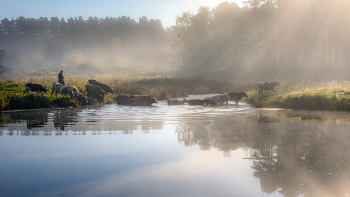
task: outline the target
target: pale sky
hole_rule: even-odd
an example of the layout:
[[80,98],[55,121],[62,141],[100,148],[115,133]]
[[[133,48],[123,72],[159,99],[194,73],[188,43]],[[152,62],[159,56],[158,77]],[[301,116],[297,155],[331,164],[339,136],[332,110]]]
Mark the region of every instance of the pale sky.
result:
[[[112,17],[116,18],[122,16],[126,16],[131,18],[138,22],[139,18],[144,15],[149,19],[158,19],[162,21],[163,27],[168,27],[174,25],[176,17],[186,11],[190,11],[196,14],[200,6],[205,6],[213,8],[226,0],[0,0],[0,20],[6,18],[10,20],[22,16],[26,18],[33,18],[37,19],[41,17],[46,17],[49,19],[52,17],[64,18],[66,20],[71,17],[75,17],[82,16],[84,20],[87,20],[89,16],[101,18]],[[230,0],[227,2],[236,2],[239,7],[243,7],[242,0]]]

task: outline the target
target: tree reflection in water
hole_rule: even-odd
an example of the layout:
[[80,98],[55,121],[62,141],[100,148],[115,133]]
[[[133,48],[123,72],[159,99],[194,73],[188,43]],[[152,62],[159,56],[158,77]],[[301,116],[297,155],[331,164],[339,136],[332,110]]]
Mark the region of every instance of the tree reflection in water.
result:
[[[265,194],[279,193],[285,196],[344,196],[349,195],[350,159],[350,134],[348,129],[350,125],[349,113],[306,112],[298,111],[275,111],[253,110],[249,112],[236,113],[227,115],[223,114],[202,116],[198,118],[181,118],[181,121],[176,121],[176,131],[179,144],[190,147],[197,146],[202,150],[218,149],[223,152],[223,157],[230,157],[232,151],[239,149],[245,150],[248,156],[245,158],[253,161],[251,167],[254,171],[254,176],[260,180],[261,189]],[[152,130],[163,130],[164,120],[153,120],[145,119],[124,121],[120,119],[116,124],[115,120],[105,120],[96,113],[89,111],[87,116],[81,118],[73,108],[68,110],[49,111],[33,111],[21,113],[14,113],[1,114],[2,125],[13,123],[7,127],[7,135],[21,135],[25,136],[52,135],[52,130],[50,126],[56,128],[55,135],[67,135],[68,130],[75,135],[85,135],[87,131],[91,131],[92,135],[115,134],[119,131],[123,134],[131,134],[140,129],[145,135]],[[114,121],[111,123],[104,123],[104,121]],[[43,131],[42,127],[50,128]],[[5,135],[2,130],[0,135]]]
[[277,192],[285,196],[345,196],[350,194],[349,185],[350,170],[349,166],[350,158],[350,134],[348,128],[349,124],[349,118],[323,117],[318,114],[314,115],[306,114],[304,118],[302,112],[295,112],[298,114],[282,113],[270,113],[264,114],[257,112],[256,117],[256,121],[252,121],[252,116],[232,117],[226,117],[214,118],[210,120],[196,121],[198,120],[183,122],[177,127],[178,141],[186,146],[193,146],[198,145],[201,150],[208,150],[214,148],[223,151],[224,157],[229,157],[231,152],[240,148],[245,149],[250,157],[246,158],[253,160],[254,176],[260,180],[261,190],[268,195]]

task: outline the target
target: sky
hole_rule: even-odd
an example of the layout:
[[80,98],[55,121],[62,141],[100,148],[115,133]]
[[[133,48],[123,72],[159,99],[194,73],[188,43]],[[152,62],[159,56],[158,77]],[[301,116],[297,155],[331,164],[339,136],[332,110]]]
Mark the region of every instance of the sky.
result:
[[[145,16],[149,19],[160,19],[164,28],[175,25],[176,16],[181,16],[182,12],[189,11],[196,14],[200,6],[206,6],[210,8],[214,8],[226,0],[0,0],[0,20],[6,18],[10,20],[22,16],[26,18],[33,18],[37,19],[41,17],[46,17],[49,19],[52,17],[64,18],[66,20],[71,17],[75,17],[82,16],[84,20],[87,20],[89,16],[100,18],[112,17],[116,18],[122,16],[126,16],[138,21],[140,17]],[[242,0],[228,0],[228,2],[236,2],[240,8],[243,6]]]

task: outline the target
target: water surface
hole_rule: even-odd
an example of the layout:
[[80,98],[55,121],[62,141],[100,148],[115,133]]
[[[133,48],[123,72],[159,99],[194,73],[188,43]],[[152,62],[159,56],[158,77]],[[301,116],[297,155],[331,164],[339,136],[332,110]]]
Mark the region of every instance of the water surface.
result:
[[0,114],[0,196],[202,196],[349,196],[350,163],[350,117],[348,113],[294,111],[278,109],[255,109],[244,103],[235,104],[231,103],[227,106],[169,106],[163,101],[151,107],[123,106],[113,104],[100,107],[93,107],[74,109],[52,109],[5,112]]

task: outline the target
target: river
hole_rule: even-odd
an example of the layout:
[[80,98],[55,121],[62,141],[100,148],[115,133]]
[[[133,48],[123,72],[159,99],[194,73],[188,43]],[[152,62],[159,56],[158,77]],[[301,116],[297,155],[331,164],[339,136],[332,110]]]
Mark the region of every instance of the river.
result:
[[[350,114],[338,112],[317,112],[276,109],[256,109],[244,103],[215,106],[168,106],[163,100],[152,106],[122,106],[115,104],[81,108],[26,110],[0,113],[0,196],[144,196],[189,196],[194,197],[221,196],[350,196]],[[200,98],[208,95],[196,95],[189,98]]]

